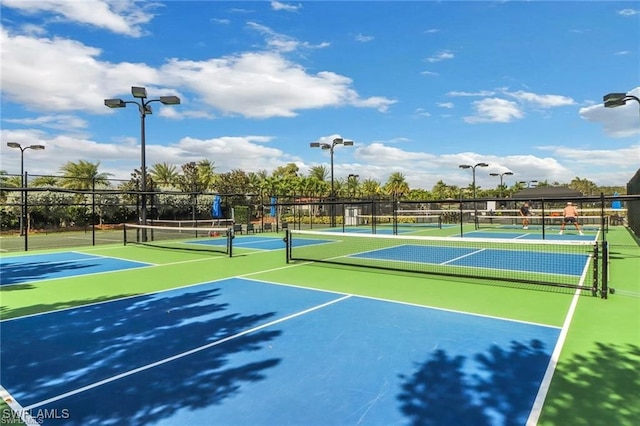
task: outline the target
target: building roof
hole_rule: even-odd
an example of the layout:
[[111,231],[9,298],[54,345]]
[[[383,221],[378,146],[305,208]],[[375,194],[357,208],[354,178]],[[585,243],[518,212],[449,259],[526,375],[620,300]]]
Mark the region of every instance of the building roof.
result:
[[551,198],[566,198],[581,197],[584,195],[579,191],[564,187],[550,187],[542,186],[544,187],[527,188],[515,193],[511,198],[520,199],[528,199]]

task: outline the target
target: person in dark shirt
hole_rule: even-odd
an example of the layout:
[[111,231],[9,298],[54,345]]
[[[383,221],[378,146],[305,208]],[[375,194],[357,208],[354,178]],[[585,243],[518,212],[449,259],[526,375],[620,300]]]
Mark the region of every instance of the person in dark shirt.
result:
[[528,229],[529,222],[529,218],[528,218],[531,214],[531,212],[530,207],[528,202],[525,202],[521,207],[519,211],[520,216],[522,217],[522,222],[523,228],[521,229]]

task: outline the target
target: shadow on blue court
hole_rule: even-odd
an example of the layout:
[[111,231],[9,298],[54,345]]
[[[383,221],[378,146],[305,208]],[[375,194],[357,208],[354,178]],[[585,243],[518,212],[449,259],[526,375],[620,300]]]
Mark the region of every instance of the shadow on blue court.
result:
[[69,417],[59,424],[243,424],[247,425],[306,424],[441,424],[454,412],[461,424],[525,424],[560,331],[558,328],[537,325],[241,279],[227,280],[2,322],[3,338],[2,386],[27,410],[68,410]]
[[149,264],[145,263],[92,255],[75,252],[64,252],[59,253],[4,257],[0,257],[0,266],[2,270],[0,277],[0,287],[56,278],[63,278],[96,273],[123,270],[148,266]]

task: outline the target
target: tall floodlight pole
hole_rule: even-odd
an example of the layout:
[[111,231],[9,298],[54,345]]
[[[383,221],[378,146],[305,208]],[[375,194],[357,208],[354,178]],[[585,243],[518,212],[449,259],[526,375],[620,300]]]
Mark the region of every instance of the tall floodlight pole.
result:
[[482,162],[474,165],[470,165],[466,164],[459,165],[459,168],[466,169],[472,169],[472,187],[474,203],[474,222],[477,228],[478,221],[477,216],[476,188],[476,167],[488,167],[489,164]]
[[632,100],[638,102],[640,108],[640,98],[636,96],[623,93],[609,93],[603,97],[604,105],[605,108],[614,108],[625,105],[627,101]]
[[503,176],[508,175],[513,175],[513,172],[507,171],[508,172],[498,173],[491,173],[488,175],[498,177],[499,175],[500,181],[499,194],[499,198],[502,198],[503,182]]
[[[147,92],[145,87],[132,86],[131,89],[132,96],[140,101],[125,101],[119,98],[113,99],[104,99],[104,105],[110,108],[124,108],[128,104],[134,104],[138,106],[141,120],[140,140],[141,146],[141,183],[140,187],[142,195],[141,204],[141,224],[147,225],[146,178],[146,146],[145,121],[146,115],[152,114],[152,108],[148,105],[154,102],[159,102],[165,105],[176,105],[180,104],[180,99],[176,96],[161,96],[156,99],[147,99]],[[146,229],[142,228],[142,241],[147,242],[147,234]]]
[[342,138],[334,138],[331,144],[327,143],[312,142],[310,145],[311,148],[319,148],[330,151],[330,170],[331,188],[330,197],[331,205],[330,210],[331,222],[331,226],[335,228],[335,207],[333,203],[335,200],[334,173],[334,150],[337,145],[349,146],[353,146],[354,142],[349,140],[345,140]]
[[[23,189],[21,192],[21,204],[20,227],[20,235],[23,236],[27,232],[26,211],[26,205],[25,203],[26,193],[24,189],[26,186],[26,182],[24,176],[24,152],[29,149],[36,150],[44,150],[46,146],[37,144],[22,147],[20,143],[14,142],[7,142],[7,146],[11,148],[19,149],[21,152],[21,186]],[[27,249],[25,240],[25,242],[25,252]]]

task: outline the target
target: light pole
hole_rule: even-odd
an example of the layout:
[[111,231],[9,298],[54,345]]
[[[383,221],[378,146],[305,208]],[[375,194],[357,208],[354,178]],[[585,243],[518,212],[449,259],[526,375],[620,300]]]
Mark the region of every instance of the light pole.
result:
[[493,176],[499,176],[500,178],[499,197],[500,198],[502,198],[503,182],[503,176],[508,175],[513,175],[513,172],[507,171],[508,172],[498,173],[491,173],[488,175]]
[[603,97],[604,103],[604,108],[613,108],[625,105],[628,100],[635,100],[640,105],[640,100],[637,96],[631,95],[624,93],[609,93]]
[[334,178],[334,150],[337,145],[353,146],[354,142],[353,141],[345,140],[342,138],[334,138],[331,144],[327,143],[323,143],[315,142],[310,143],[310,148],[320,148],[324,150],[330,150],[331,171],[330,169],[331,185],[330,199],[331,201],[331,226],[335,228],[335,207],[333,203],[335,201]]
[[[26,196],[24,188],[25,188],[24,169],[24,152],[29,149],[36,150],[44,150],[46,146],[36,144],[22,147],[20,143],[14,142],[7,142],[7,147],[13,148],[20,149],[21,153],[21,186],[23,189],[21,192],[21,204],[20,227],[20,235],[23,236],[27,232],[26,225],[26,213],[25,196]],[[26,246],[25,249],[26,252]]]
[[[104,99],[104,105],[110,108],[124,108],[128,104],[137,104],[141,119],[141,135],[140,139],[141,145],[141,190],[142,194],[141,211],[141,221],[144,226],[147,223],[146,200],[146,160],[145,119],[146,115],[152,114],[152,108],[148,105],[154,102],[159,102],[165,105],[175,105],[180,104],[180,99],[176,96],[161,96],[156,99],[147,99],[147,92],[145,87],[132,86],[131,89],[132,96],[140,101],[125,101],[119,98],[111,99]],[[142,228],[142,241],[147,242],[147,237],[146,229]]]
[[477,216],[476,188],[476,167],[488,167],[489,164],[482,162],[474,165],[470,165],[466,164],[459,165],[459,168],[466,169],[472,168],[472,185],[474,204],[474,222],[477,228],[478,221]]

